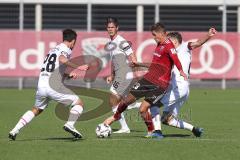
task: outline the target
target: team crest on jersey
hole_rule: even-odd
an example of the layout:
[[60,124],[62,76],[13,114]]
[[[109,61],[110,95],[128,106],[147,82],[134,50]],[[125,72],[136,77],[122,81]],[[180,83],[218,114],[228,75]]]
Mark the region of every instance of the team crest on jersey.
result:
[[164,48],[164,46],[161,46],[159,50],[160,50],[160,53]]
[[172,54],[177,54],[177,52],[175,48],[171,48],[173,49],[170,49]]
[[140,82],[139,84],[138,82],[134,84],[132,88],[134,89],[138,89],[140,86]]

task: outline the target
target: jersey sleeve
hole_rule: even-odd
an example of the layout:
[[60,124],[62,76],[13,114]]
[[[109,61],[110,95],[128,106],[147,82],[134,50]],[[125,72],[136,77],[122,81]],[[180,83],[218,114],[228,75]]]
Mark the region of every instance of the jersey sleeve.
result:
[[66,58],[70,58],[71,54],[71,50],[67,48],[63,47],[61,48],[60,49],[60,55],[62,55],[66,57]]
[[123,52],[124,50],[124,53],[128,56],[133,53],[133,51],[130,44],[128,43],[130,42],[124,41],[126,42],[122,43],[122,47],[121,45]]
[[61,51],[60,54],[61,55],[65,56],[66,58],[69,57],[68,53],[65,51]]
[[182,66],[181,63],[178,58],[176,49],[175,48],[173,45],[174,44],[169,44],[168,46],[169,54],[175,65],[178,69],[180,72],[182,70]]

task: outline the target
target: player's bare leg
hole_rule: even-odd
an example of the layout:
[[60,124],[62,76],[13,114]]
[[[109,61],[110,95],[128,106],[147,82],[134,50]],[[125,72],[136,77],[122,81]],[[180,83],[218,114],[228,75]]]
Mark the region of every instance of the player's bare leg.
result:
[[[111,107],[112,105],[112,110],[114,114],[116,113],[118,105],[120,102],[122,98],[120,95],[118,95],[110,94],[109,103]],[[112,133],[130,133],[130,130],[126,122],[124,115],[124,113],[121,113],[121,116],[119,120],[118,120],[121,126],[120,130],[119,130],[115,132]]]
[[141,116],[145,123],[147,127],[148,133],[151,134],[154,130],[154,124],[153,126],[151,115],[148,111],[148,110],[150,106],[150,104],[144,100],[141,104],[139,111],[141,115]]
[[72,107],[70,110],[68,121],[66,122],[63,128],[66,131],[70,133],[77,139],[82,138],[82,135],[74,126],[76,122],[82,113],[83,111],[83,103],[79,98],[78,100]]
[[[161,130],[161,128],[155,129],[155,130],[154,129],[154,127],[151,115],[148,111],[150,107],[150,105],[147,101],[143,101],[140,107],[140,112],[141,116],[143,119],[148,128],[148,130],[153,130],[154,132],[151,134],[151,138],[155,138],[162,139],[163,137]],[[148,138],[150,137],[145,137]]]
[[128,97],[123,98],[119,104],[116,112],[114,115],[108,118],[104,121],[104,124],[109,125],[110,125],[115,121],[117,121],[120,117],[122,112],[124,112],[127,108],[129,104],[131,104],[136,101],[136,98],[130,93],[126,96]]
[[33,120],[32,119],[40,114],[43,110],[38,108],[34,106],[32,109],[32,110],[27,111],[20,119],[16,125],[9,133],[9,138],[13,140],[15,140],[17,135],[21,129],[27,125],[29,123],[31,123],[29,122]]

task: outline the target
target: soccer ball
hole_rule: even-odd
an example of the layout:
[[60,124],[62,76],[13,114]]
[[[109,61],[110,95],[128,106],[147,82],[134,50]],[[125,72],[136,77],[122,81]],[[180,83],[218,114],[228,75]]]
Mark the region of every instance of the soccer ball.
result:
[[106,138],[110,136],[112,132],[112,130],[110,126],[102,123],[98,125],[95,131],[96,131],[96,134],[98,138]]

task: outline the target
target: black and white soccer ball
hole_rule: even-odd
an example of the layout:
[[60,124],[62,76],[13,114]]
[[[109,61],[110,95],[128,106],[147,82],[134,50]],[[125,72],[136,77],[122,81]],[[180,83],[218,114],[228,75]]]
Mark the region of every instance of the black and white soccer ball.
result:
[[112,130],[110,126],[102,123],[98,125],[95,131],[98,138],[105,138],[109,137],[112,133]]

